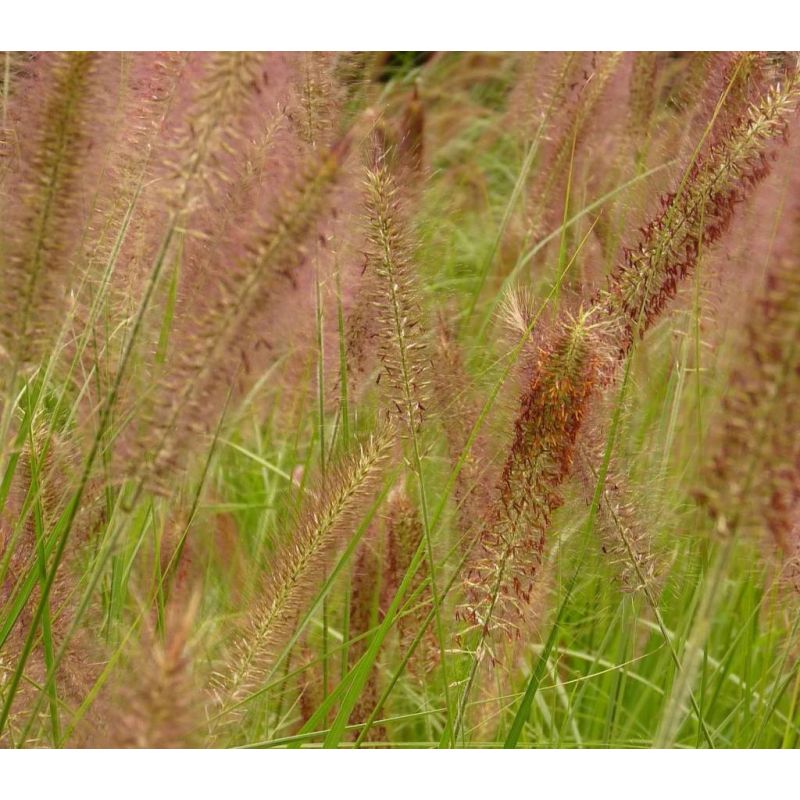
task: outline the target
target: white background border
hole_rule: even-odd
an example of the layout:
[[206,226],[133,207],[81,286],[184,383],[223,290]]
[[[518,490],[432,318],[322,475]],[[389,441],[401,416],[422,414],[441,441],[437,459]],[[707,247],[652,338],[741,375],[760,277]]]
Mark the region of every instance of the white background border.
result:
[[498,750],[422,751],[395,750],[331,751],[21,751],[0,753],[0,788],[3,798],[48,797],[113,800],[254,799],[345,798],[349,800],[420,800],[430,798],[477,798],[481,800],[510,800],[514,798],[546,798],[550,800],[624,800],[635,797],[650,800],[688,800],[692,798],[776,798],[796,795],[798,754],[791,751],[564,751],[502,751]]
[[747,4],[733,0],[593,0],[326,0],[225,0],[221,2],[195,0],[5,0],[0,11],[0,44],[5,49],[341,49],[393,50],[398,49],[483,49],[542,50],[583,49],[673,50],[690,49],[800,49],[800,4],[777,1]]
[[[305,0],[226,0],[222,3],[137,0],[90,2],[83,0],[6,0],[0,12],[0,43],[3,49],[302,49],[436,49],[577,50],[800,49],[800,11],[775,3],[756,4],[700,0],[664,0],[660,3],[599,0],[444,2],[433,0],[330,0],[324,3]],[[124,752],[118,751],[0,752],[0,798],[76,797],[115,800],[162,798],[282,798],[328,797],[414,800],[436,796],[506,800],[509,795],[540,798],[683,800],[697,797],[766,798],[796,795],[800,761],[796,753],[723,751],[709,752],[675,751],[468,751],[446,752],[386,750],[353,752],[242,751]]]

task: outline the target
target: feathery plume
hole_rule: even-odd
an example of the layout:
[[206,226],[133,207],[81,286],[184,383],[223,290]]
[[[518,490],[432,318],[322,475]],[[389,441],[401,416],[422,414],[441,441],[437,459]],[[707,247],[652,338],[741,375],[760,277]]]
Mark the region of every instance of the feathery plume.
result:
[[330,53],[313,52],[304,55],[302,61],[302,76],[298,104],[300,108],[298,130],[300,138],[314,149],[329,143],[335,119],[335,104],[333,100],[335,81],[333,76],[334,58]]
[[[115,110],[108,112],[111,119],[109,127],[114,135],[104,159],[103,173],[99,178],[80,249],[75,261],[91,276],[98,269],[102,270],[115,256],[115,246],[124,230],[129,212],[138,192],[145,181],[154,177],[158,167],[153,156],[179,82],[186,65],[186,56],[175,53],[109,54],[100,54],[103,80],[99,90],[114,96],[114,81],[122,84]],[[128,232],[119,248],[125,257],[116,256],[118,262],[132,257],[132,246],[124,243],[134,240],[130,229],[142,226],[140,215],[131,214],[127,221]],[[127,285],[127,281],[114,282],[109,288],[116,291]],[[77,329],[89,314],[84,311],[84,318],[77,321]]]
[[151,433],[149,460],[154,489],[185,460],[190,441],[203,430],[202,423],[219,404],[212,402],[219,396],[219,387],[233,381],[229,355],[254,312],[265,304],[274,285],[274,278],[290,273],[305,256],[305,241],[315,222],[335,180],[348,148],[348,139],[343,139],[336,146],[319,157],[294,189],[286,195],[270,222],[262,225],[251,239],[248,254],[224,276],[217,295],[194,337],[178,355],[175,368],[166,379],[149,420]]
[[[559,487],[571,471],[575,442],[595,386],[608,381],[612,372],[602,354],[613,348],[621,358],[632,346],[634,329],[642,335],[677,290],[678,281],[687,275],[699,255],[700,241],[709,246],[723,234],[736,205],[766,173],[768,148],[785,134],[785,117],[794,110],[798,95],[796,71],[785,84],[771,87],[756,107],[719,142],[711,145],[707,159],[695,161],[680,189],[662,200],[662,213],[645,228],[640,246],[626,251],[625,261],[610,275],[608,287],[577,320],[560,323],[553,338],[540,349],[515,427],[515,435],[495,501],[468,570],[466,607],[459,612],[488,637],[497,629],[512,635],[517,632],[536,578],[551,515],[563,502]],[[605,318],[599,326],[588,321],[600,311]]]
[[131,666],[132,674],[115,699],[107,733],[90,740],[91,746],[120,748],[169,749],[196,747],[202,743],[203,720],[201,714],[202,706],[192,668],[190,634],[200,601],[200,594],[196,591],[191,597],[182,617],[163,643],[156,640],[154,631],[147,634],[142,650]]
[[[560,223],[563,216],[564,189],[571,162],[582,141],[586,138],[593,115],[619,65],[621,54],[617,53],[591,54],[590,63],[580,70],[581,75],[575,75],[569,90],[575,95],[574,101],[567,106],[547,128],[552,140],[544,145],[541,161],[547,165],[537,172],[531,187],[531,209],[528,214],[530,237],[537,238]],[[573,60],[567,60],[565,67],[569,66],[571,72],[580,66]]]
[[92,83],[96,58],[92,53],[49,54],[37,60],[34,78],[18,100],[29,104],[24,113],[27,118],[19,123],[26,133],[19,137],[20,161],[3,190],[0,235],[0,263],[4,277],[0,302],[0,331],[7,351],[14,354],[18,364],[32,362],[53,335],[52,320],[62,318],[71,265],[70,258],[80,227],[80,196],[81,168],[92,140],[91,108],[94,101]]
[[[366,634],[377,625],[379,620],[383,573],[382,555],[380,551],[383,537],[369,534],[361,543],[353,570],[349,618],[350,637],[355,640],[347,647],[351,669],[366,650],[369,641]],[[378,675],[376,670],[372,670],[350,718],[352,724],[363,723],[369,716],[378,700]],[[386,741],[386,732],[381,725],[370,729],[368,736],[370,741]]]
[[515,426],[514,440],[503,470],[497,496],[482,531],[467,576],[467,606],[459,612],[488,638],[500,631],[512,637],[519,635],[542,559],[546,532],[553,512],[564,503],[559,487],[571,470],[576,438],[597,378],[600,362],[597,337],[591,322],[591,311],[580,311],[576,317],[560,323],[546,342],[540,346],[530,382],[523,395]]
[[[465,366],[462,351],[451,327],[442,316],[439,322],[431,370],[431,401],[444,433],[451,469],[460,463],[467,445],[472,428],[479,416],[480,406],[476,390]],[[482,511],[491,501],[491,479],[496,473],[492,449],[486,432],[480,431],[463,462],[456,478],[453,490],[453,498],[457,511],[459,544],[464,552],[468,547],[471,534]]]
[[[368,632],[375,624],[380,608],[383,571],[381,552],[382,536],[368,533],[360,545],[357,553],[352,575],[349,617],[352,638],[358,638],[360,634]],[[365,640],[361,639],[348,647],[350,659],[354,663],[362,655],[366,645]]]
[[299,718],[301,725],[308,722],[324,699],[324,679],[322,667],[320,660],[307,642],[303,642],[299,648],[299,670],[297,682]]
[[629,127],[632,140],[645,145],[650,134],[650,125],[655,109],[657,97],[656,86],[656,77],[658,72],[659,62],[658,54],[651,52],[641,52],[634,56],[629,85],[630,108],[629,113]]
[[800,500],[800,448],[796,435],[800,418],[800,271],[794,259],[774,267],[767,275],[763,293],[756,301],[746,324],[744,345],[740,351],[742,360],[731,377],[731,391],[724,400],[714,457],[704,473],[704,488],[697,495],[718,522],[720,531],[732,535],[742,531],[767,529],[780,550],[790,557],[794,549],[792,536],[794,512]]
[[357,456],[349,458],[337,469],[328,472],[324,486],[307,509],[293,534],[275,558],[263,593],[250,619],[249,630],[238,642],[234,658],[215,679],[215,694],[223,710],[244,699],[263,680],[282,646],[291,634],[291,626],[310,598],[323,571],[352,531],[353,522],[368,501],[382,475],[394,437],[392,429],[387,426],[370,439]]
[[[651,536],[641,517],[641,511],[632,500],[630,490],[617,459],[613,455],[606,473],[600,503],[597,510],[597,528],[602,553],[610,565],[622,592],[635,593],[647,588],[653,596],[657,595],[660,567]],[[580,448],[577,469],[587,503],[592,501],[597,481],[596,466],[603,461],[602,443],[591,428],[591,423],[587,422],[581,437],[585,446]]]
[[[396,487],[389,498],[386,517],[387,535],[387,552],[383,591],[384,605],[389,606],[412,561],[413,557],[423,538],[424,532],[418,509],[410,500],[404,488]],[[413,577],[406,596],[413,599],[409,611],[398,618],[397,624],[400,652],[407,652],[421,625],[431,608],[432,598],[430,587],[422,586],[430,575],[424,561]],[[439,655],[435,634],[430,626],[409,664],[410,671],[418,676],[431,667]]]
[[387,166],[385,152],[378,147],[375,168],[367,172],[366,189],[366,208],[369,222],[367,263],[375,280],[375,297],[373,301],[378,313],[380,343],[379,354],[388,387],[393,393],[389,400],[396,412],[412,431],[420,427],[426,410],[428,383],[427,372],[429,362],[421,329],[421,312],[416,283],[397,185]]
[[795,111],[800,94],[799,76],[796,69],[784,83],[771,87],[756,105],[750,108],[745,118],[712,143],[706,154],[694,160],[677,190],[662,197],[661,212],[644,227],[638,244],[626,249],[624,260],[610,275],[606,292],[599,301],[610,318],[619,325],[619,356],[623,357],[631,347],[635,335],[642,336],[677,292],[678,283],[693,271],[702,250],[716,243],[727,229],[738,205],[745,201],[755,185],[767,177],[773,145],[786,136],[786,118]]
[[425,111],[417,83],[415,83],[410,97],[405,108],[400,125],[400,133],[398,147],[398,159],[402,167],[402,173],[412,181],[423,173],[425,153],[424,145],[425,123]]

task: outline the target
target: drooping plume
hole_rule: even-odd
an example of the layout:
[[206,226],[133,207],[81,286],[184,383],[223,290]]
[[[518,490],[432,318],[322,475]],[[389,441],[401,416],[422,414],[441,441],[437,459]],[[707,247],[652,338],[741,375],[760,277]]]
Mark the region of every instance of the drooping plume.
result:
[[786,133],[786,118],[795,110],[800,94],[798,90],[798,75],[796,71],[789,75],[785,83],[772,86],[743,119],[719,135],[703,154],[692,160],[676,190],[661,199],[661,211],[644,227],[638,243],[626,249],[624,261],[613,270],[603,297],[598,301],[606,313],[619,327],[619,353],[621,358],[629,351],[635,335],[642,336],[674,296],[681,281],[692,272],[703,251],[717,242],[729,226],[737,207],[745,201],[755,186],[767,176],[775,145],[782,141]]

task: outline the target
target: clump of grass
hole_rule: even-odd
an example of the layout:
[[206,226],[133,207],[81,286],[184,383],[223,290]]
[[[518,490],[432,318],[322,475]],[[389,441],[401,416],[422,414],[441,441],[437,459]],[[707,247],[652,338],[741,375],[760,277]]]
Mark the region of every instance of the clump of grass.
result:
[[179,54],[55,53],[0,55],[0,266],[5,277],[0,300],[0,741],[11,746],[185,747],[190,746],[796,746],[800,738],[796,602],[784,589],[798,583],[797,327],[800,321],[796,236],[800,172],[786,141],[796,132],[797,66],[793,53],[575,53]]

